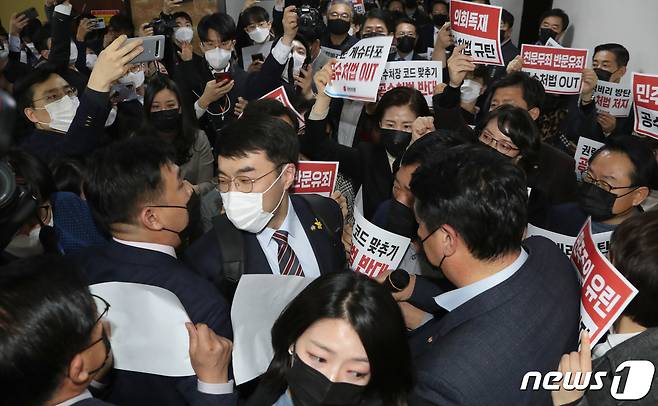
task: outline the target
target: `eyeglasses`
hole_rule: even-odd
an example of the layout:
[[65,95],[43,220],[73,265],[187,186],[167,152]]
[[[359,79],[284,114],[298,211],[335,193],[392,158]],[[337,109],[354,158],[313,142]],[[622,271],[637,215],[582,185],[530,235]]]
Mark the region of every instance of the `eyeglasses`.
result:
[[[101,337],[93,342],[83,349],[83,352],[93,347],[99,343],[99,342],[103,342],[105,349],[105,357],[103,363],[97,368],[93,370],[88,372],[91,376],[104,368],[109,358],[111,351],[111,344],[105,330],[105,326],[101,323]],[[92,294],[92,297],[96,299],[101,302],[104,306],[103,310],[98,317],[94,323],[92,327],[92,332],[95,327],[101,320],[104,317],[109,313],[110,305],[106,300],[99,296]]]
[[45,104],[46,104],[60,100],[60,99],[65,96],[73,97],[78,95],[77,89],[69,85],[68,85],[58,89],[54,89],[55,92],[41,98],[32,100],[33,104],[34,103],[41,100],[45,100]]
[[443,229],[443,226],[440,226],[430,233],[424,238],[421,240],[421,244],[422,246],[425,242],[427,240],[435,233],[438,231]]
[[261,28],[265,29],[268,28],[268,22],[266,21],[262,21],[258,23],[253,23],[246,26],[246,30],[249,32],[251,32],[257,29],[257,28]]
[[518,148],[508,144],[507,142],[498,140],[485,130],[480,133],[479,140],[483,143],[492,147],[503,154],[507,154],[511,151],[518,151]]
[[247,193],[252,193],[254,183],[270,174],[284,165],[285,163],[277,166],[273,169],[266,173],[254,179],[244,175],[238,176],[233,177],[229,179],[225,177],[218,177],[218,188],[220,192],[225,193],[229,192],[231,184],[233,184],[238,192]]
[[602,180],[597,179],[593,176],[589,170],[581,171],[581,178],[584,182],[592,184],[608,192],[610,192],[613,190],[629,188],[635,187],[637,185],[632,185],[621,187],[613,187],[608,183]]
[[330,19],[337,19],[339,18],[343,20],[350,21],[351,17],[349,13],[345,13],[331,12],[329,15]]

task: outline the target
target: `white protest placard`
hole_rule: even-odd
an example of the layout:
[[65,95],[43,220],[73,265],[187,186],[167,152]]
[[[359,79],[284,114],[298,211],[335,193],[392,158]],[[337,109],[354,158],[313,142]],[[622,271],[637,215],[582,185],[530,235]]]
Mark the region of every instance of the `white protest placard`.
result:
[[[195,375],[189,355],[189,338],[185,323],[191,321],[177,296],[169,291],[159,287],[141,284],[124,282],[107,282],[89,286],[91,293],[102,298],[110,304],[111,308],[106,317],[110,324],[111,332],[110,339],[114,360],[114,368],[129,371],[174,377]],[[102,303],[97,302],[97,309],[103,309]]]
[[361,14],[365,14],[366,12],[364,2],[364,0],[352,0],[353,8],[356,13]]
[[600,148],[604,145],[603,143],[586,138],[581,136],[579,138],[574,157],[576,163],[575,168],[576,174],[579,175],[583,171],[587,170],[589,165],[589,161],[592,155]]
[[658,75],[650,75],[633,72],[632,81],[632,86],[634,107],[635,119],[634,131],[640,134],[656,138],[658,138]]
[[257,44],[250,46],[242,48],[242,56],[244,71],[250,66],[253,61],[258,60],[264,62],[269,55],[274,41],[268,41],[262,44]]
[[328,48],[330,47],[321,46],[321,50],[327,57],[332,58],[338,58],[342,55],[342,51],[338,49]]
[[463,54],[473,56],[473,63],[479,63],[503,66],[504,62],[502,54],[499,30],[501,21],[502,7],[486,5],[456,0],[450,0],[450,16],[451,30],[456,45],[466,44]]
[[408,87],[417,89],[421,92],[430,106],[432,105],[432,99],[436,85],[442,82],[442,64],[438,61],[398,61],[396,62],[388,62],[382,77],[378,92],[378,98],[390,90],[397,87]]
[[632,93],[630,88],[616,83],[599,80],[594,90],[593,96],[597,112],[605,112],[617,117],[626,117],[629,115],[632,104]]
[[292,193],[297,194],[318,194],[329,198],[335,188],[339,164],[338,162],[310,161],[300,161],[298,164],[294,183],[292,189]]
[[591,234],[591,218],[587,219],[577,238],[571,255],[571,259],[576,267],[582,280],[581,301],[581,328],[588,332],[591,340],[591,346],[594,347],[600,339],[610,328],[615,321],[638,292],[636,288],[623,276],[597,248]]
[[381,36],[362,39],[348,50],[345,54],[340,57],[335,64],[331,82],[325,89],[325,93],[334,98],[344,98],[375,103],[380,82],[386,66],[388,56],[392,42],[392,36]]
[[553,38],[549,38],[546,43],[545,45],[549,47],[552,47],[563,48],[561,44],[560,44],[555,40]]
[[588,56],[588,50],[582,49],[562,48],[545,46],[522,44],[521,54],[523,59],[523,66],[522,70],[541,81],[547,93],[560,94],[579,94],[582,84],[582,70],[585,66]]
[[[547,238],[552,241],[569,257],[572,253],[576,238],[554,232],[529,224],[528,223],[526,238],[533,236],[542,236]],[[609,251],[611,232],[594,234],[592,238],[599,251],[605,254]]]
[[305,123],[304,117],[296,110],[292,104],[289,99],[286,91],[284,87],[282,86],[277,88],[261,97],[260,99],[273,99],[277,100],[287,107],[291,109],[297,118],[298,120],[300,129],[304,127]]
[[241,276],[234,297],[231,308],[231,318],[234,336],[233,357],[232,363],[235,381],[237,385],[247,382],[263,374],[267,369],[274,355],[271,342],[271,330],[274,323],[288,304],[316,278],[309,277],[287,276],[267,274],[246,274]]

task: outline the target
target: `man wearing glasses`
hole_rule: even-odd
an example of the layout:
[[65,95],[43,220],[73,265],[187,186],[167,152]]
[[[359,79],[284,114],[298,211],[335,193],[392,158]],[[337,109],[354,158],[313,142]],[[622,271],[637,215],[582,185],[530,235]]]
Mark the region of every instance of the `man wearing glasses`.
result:
[[657,175],[656,160],[652,152],[640,139],[627,135],[610,137],[603,146],[590,157],[588,169],[582,172],[581,181],[578,190],[578,203],[570,203],[557,206],[550,210],[547,217],[548,229],[563,234],[573,236],[577,235],[588,216],[592,216],[592,233],[599,233],[612,231],[625,220],[642,212],[641,204],[646,200],[653,186],[654,189]]
[[349,34],[354,11],[353,11],[350,0],[332,0],[327,11],[327,27],[328,31],[321,37],[320,43],[322,50],[326,53],[328,57],[333,58],[341,54],[359,41],[356,37]]
[[111,84],[126,73],[129,61],[142,52],[141,41],[136,41],[124,46],[126,36],[120,36],[100,54],[89,79],[87,86],[79,101],[77,91],[56,72],[55,68],[46,64],[37,68],[29,74],[16,90],[18,106],[28,120],[34,124],[35,129],[28,135],[23,143],[22,148],[49,163],[59,158],[75,156],[84,156],[94,149],[101,134],[110,109],[109,94]]

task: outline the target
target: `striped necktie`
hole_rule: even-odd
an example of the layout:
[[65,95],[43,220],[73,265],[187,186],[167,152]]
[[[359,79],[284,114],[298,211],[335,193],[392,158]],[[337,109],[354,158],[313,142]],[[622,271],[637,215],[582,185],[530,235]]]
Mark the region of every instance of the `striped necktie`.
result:
[[304,276],[304,274],[300,263],[292,248],[288,243],[288,232],[281,230],[277,230],[272,237],[279,247],[278,252],[278,261],[280,273],[282,275]]

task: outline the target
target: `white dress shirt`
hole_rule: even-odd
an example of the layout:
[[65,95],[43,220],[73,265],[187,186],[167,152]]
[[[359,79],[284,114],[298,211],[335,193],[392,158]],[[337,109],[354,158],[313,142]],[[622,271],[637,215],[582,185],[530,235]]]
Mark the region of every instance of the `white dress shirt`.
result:
[[522,247],[521,252],[515,261],[507,267],[500,271],[490,276],[472,284],[450,291],[444,293],[434,298],[437,304],[447,310],[452,311],[468,301],[503,282],[515,274],[521,268],[529,256]]
[[603,356],[610,350],[616,346],[633,337],[641,333],[637,332],[633,333],[618,334],[612,333],[608,334],[606,341],[602,343],[596,345],[592,350],[592,359],[596,359]]
[[312,247],[304,229],[296,213],[289,197],[288,198],[288,211],[285,219],[280,228],[277,230],[267,227],[256,235],[258,241],[266,257],[271,270],[274,275],[280,275],[280,271],[278,261],[278,246],[277,242],[273,240],[274,233],[279,230],[288,232],[288,243],[293,250],[299,261],[302,267],[303,272],[305,277],[319,277],[320,273],[319,266]]
[[85,399],[91,398],[93,397],[91,393],[87,390],[86,390],[74,398],[72,398],[67,400],[63,402],[57,404],[54,406],[68,406],[73,405],[76,403]]
[[119,243],[130,246],[163,253],[173,257],[177,259],[177,256],[174,247],[169,246],[161,244],[142,242],[122,240],[115,238],[112,239]]

